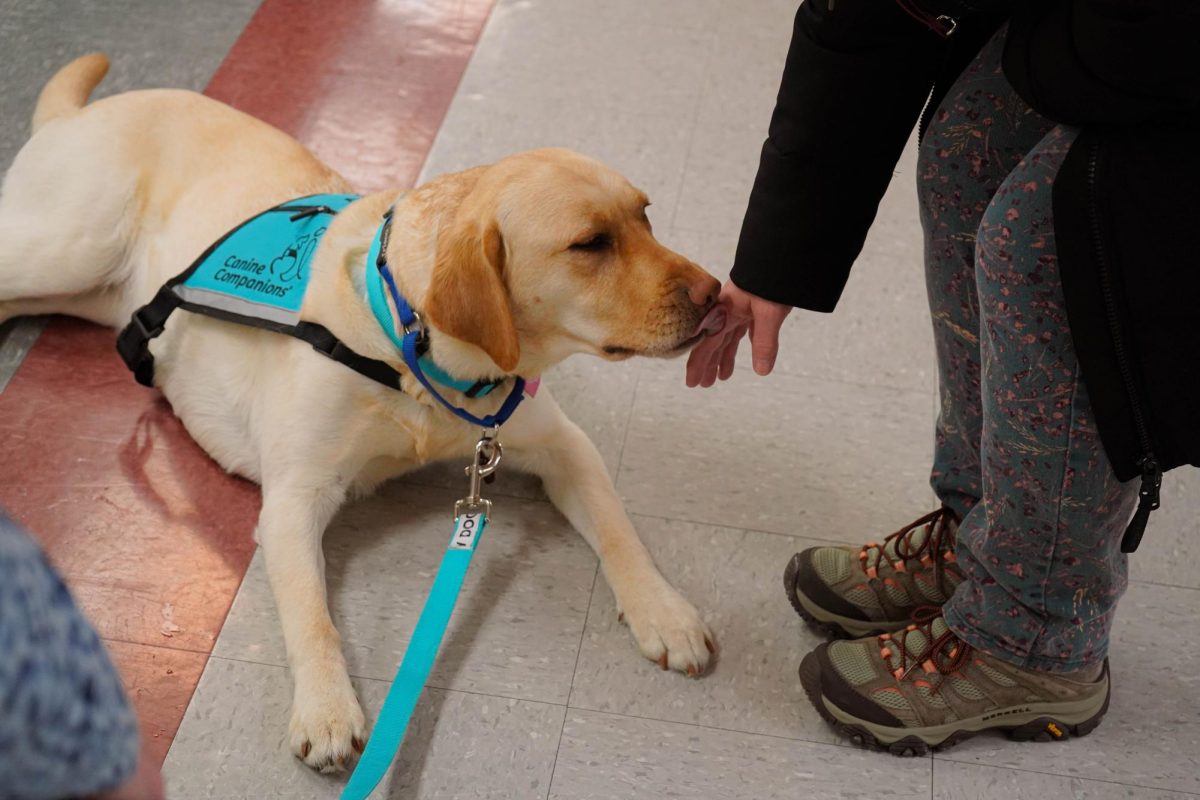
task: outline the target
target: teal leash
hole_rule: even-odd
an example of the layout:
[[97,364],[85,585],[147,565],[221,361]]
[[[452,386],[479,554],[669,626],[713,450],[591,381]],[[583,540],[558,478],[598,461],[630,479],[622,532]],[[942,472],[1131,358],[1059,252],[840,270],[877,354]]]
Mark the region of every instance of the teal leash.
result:
[[403,659],[360,759],[341,795],[341,800],[367,800],[387,772],[401,744],[415,708],[430,673],[462,586],[468,568],[490,517],[491,502],[480,497],[481,479],[493,474],[502,457],[502,449],[496,437],[499,428],[487,429],[477,444],[475,461],[465,469],[470,479],[469,495],[455,504],[455,528]]

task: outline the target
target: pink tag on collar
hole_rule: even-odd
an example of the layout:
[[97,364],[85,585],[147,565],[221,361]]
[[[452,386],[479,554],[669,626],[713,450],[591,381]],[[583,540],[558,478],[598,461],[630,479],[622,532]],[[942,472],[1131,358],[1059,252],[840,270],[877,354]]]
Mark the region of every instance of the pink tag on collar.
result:
[[525,380],[524,393],[531,398],[535,397],[540,386],[540,377]]

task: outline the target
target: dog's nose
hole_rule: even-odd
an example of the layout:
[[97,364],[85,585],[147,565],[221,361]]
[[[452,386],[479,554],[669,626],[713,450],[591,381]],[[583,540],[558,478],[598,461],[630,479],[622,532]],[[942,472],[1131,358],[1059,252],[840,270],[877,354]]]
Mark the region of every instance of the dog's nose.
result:
[[706,308],[715,303],[720,292],[721,286],[717,280],[706,273],[702,278],[691,285],[688,291],[689,299],[695,304]]

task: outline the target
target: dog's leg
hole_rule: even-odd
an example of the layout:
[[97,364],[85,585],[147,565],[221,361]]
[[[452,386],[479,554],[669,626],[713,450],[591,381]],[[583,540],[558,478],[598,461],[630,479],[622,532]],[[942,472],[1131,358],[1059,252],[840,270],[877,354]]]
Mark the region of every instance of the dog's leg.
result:
[[623,508],[601,456],[584,432],[566,418],[544,391],[536,399],[545,410],[537,414],[540,429],[548,422],[554,431],[541,430],[531,442],[541,445],[526,451],[519,431],[512,442],[512,455],[518,466],[540,476],[549,497],[597,553],[605,576],[615,596],[618,608],[645,658],[693,676],[704,673],[715,650],[715,638],[695,608],[660,574]]
[[24,298],[0,303],[0,323],[21,316],[53,314],[63,314],[82,318],[96,323],[118,328],[129,321],[121,316],[121,300],[116,290],[106,290],[100,289],[80,295],[71,295],[37,298]]
[[346,489],[332,476],[305,475],[295,481],[274,477],[270,486],[264,486],[262,510],[256,535],[262,548],[267,570],[282,625],[295,687],[289,734],[292,752],[311,767],[327,773],[343,770],[365,740],[366,721],[350,681],[338,634],[329,615],[324,574],[325,565],[321,542],[324,530],[344,498]]

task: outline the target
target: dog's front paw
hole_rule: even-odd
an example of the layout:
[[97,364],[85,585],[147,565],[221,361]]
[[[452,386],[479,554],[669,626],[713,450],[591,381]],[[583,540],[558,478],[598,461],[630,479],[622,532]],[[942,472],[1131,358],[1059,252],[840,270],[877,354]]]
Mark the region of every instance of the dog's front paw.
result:
[[655,591],[648,591],[643,595],[625,602],[620,616],[629,626],[635,640],[644,656],[657,663],[663,670],[674,669],[696,678],[705,672],[716,653],[715,638],[695,608],[672,587],[665,585]]
[[290,745],[293,753],[307,765],[324,773],[342,772],[358,753],[362,752],[366,738],[365,718],[353,688],[344,676],[341,681],[332,680],[312,688],[302,688],[298,682],[289,729]]

